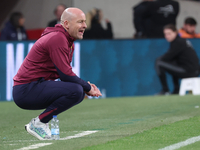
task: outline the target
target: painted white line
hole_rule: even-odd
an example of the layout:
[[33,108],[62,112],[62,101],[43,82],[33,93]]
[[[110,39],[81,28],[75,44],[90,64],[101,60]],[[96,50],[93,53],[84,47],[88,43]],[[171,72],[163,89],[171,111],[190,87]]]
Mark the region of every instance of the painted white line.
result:
[[51,143],[39,143],[37,144],[31,145],[27,147],[24,147],[16,150],[26,150],[35,149],[45,146],[53,144]]
[[60,140],[66,140],[76,138],[82,137],[90,134],[98,132],[99,131],[83,131],[83,132],[76,134],[73,136],[68,136],[64,138],[60,138]]
[[16,140],[14,141],[3,141],[3,143],[11,143],[18,142],[16,143],[23,142],[35,142],[39,140]]
[[[94,133],[99,132],[96,130],[92,130],[94,131],[84,131],[78,134],[76,134],[73,136],[69,136],[64,138],[60,138],[60,140],[64,140],[76,138],[80,137]],[[13,141],[3,141],[3,143],[12,143],[27,142],[38,142],[38,140],[15,140]],[[75,132],[80,132],[78,131],[72,131]],[[68,133],[66,132],[60,132],[63,133]]]
[[15,145],[20,145],[18,144],[8,144],[12,146]]
[[[64,138],[60,138],[60,140],[66,140],[76,138],[82,137],[90,134],[98,132],[99,131],[93,130],[95,131],[84,131],[80,133],[76,134],[73,136],[68,136]],[[31,145],[27,147],[24,147],[16,150],[24,150],[37,149],[37,148],[49,145],[53,144],[51,143],[40,143],[32,145]],[[22,140],[17,140],[20,141],[24,141]]]
[[194,143],[200,141],[200,136],[196,136],[198,137],[193,137],[184,141],[171,145],[164,148],[158,150],[172,150],[179,149],[180,148]]

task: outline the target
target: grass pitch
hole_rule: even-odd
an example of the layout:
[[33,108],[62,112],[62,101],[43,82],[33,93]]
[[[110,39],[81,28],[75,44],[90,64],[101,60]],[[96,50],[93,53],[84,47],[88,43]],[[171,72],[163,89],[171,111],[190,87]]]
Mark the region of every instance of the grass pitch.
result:
[[[37,111],[23,110],[19,108],[12,102],[0,102],[0,149],[7,150],[21,149],[33,145],[40,143],[50,143],[52,144],[42,147],[36,149],[41,150],[58,150],[75,150],[79,149],[86,150],[134,150],[151,150],[160,149],[165,147],[185,140],[200,135],[200,111],[198,107],[200,104],[200,96],[187,95],[182,97],[178,96],[166,96],[132,97],[116,98],[84,100],[83,102],[58,116],[60,123],[60,134],[61,138],[73,136],[84,131],[99,131],[92,134],[77,138],[55,141],[41,141],[27,133],[24,129],[24,125],[28,123],[33,118],[40,114],[43,111]],[[195,143],[181,148],[181,150],[192,149],[199,149],[200,145],[200,141]]]

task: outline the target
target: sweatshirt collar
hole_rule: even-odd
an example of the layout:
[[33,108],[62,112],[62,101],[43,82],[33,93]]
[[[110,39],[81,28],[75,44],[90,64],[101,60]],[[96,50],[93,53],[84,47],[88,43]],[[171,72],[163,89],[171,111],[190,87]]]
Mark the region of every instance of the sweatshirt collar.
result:
[[60,24],[56,24],[58,25],[55,25],[55,27],[58,27],[62,28],[69,42],[72,43],[76,40],[75,38],[71,37],[67,30]]
[[58,32],[58,31],[63,33],[67,39],[70,45],[71,46],[76,39],[70,36],[69,34],[64,28],[61,24],[56,24],[55,27],[47,27],[44,31],[41,36],[43,36],[52,32]]

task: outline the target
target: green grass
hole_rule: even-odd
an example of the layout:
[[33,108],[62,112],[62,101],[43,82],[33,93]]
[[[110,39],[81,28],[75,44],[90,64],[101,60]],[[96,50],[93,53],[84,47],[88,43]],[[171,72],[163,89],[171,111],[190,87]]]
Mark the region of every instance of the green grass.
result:
[[[85,99],[82,103],[59,115],[61,136],[62,137],[70,136],[82,132],[80,131],[95,130],[99,132],[79,138],[60,141],[40,141],[28,134],[24,129],[24,125],[28,123],[33,118],[40,114],[42,111],[37,111],[23,110],[19,108],[12,102],[0,102],[0,149],[7,150],[17,149],[39,143],[54,143],[51,145],[39,148],[37,149],[46,150],[54,149],[65,150],[75,150],[79,149],[86,150],[125,150],[139,149],[143,150],[148,149],[153,150],[165,147],[185,140],[192,137],[200,135],[200,108],[195,108],[195,106],[200,106],[200,96],[187,95],[183,97],[178,96],[148,97],[134,97],[114,98],[94,100]],[[192,149],[199,149],[200,145],[200,141],[179,149],[181,150]]]

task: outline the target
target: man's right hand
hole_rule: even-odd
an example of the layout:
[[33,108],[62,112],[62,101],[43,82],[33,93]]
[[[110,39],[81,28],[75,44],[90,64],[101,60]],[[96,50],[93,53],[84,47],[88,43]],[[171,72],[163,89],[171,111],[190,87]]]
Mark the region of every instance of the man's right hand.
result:
[[96,86],[95,84],[91,84],[88,80],[89,85],[90,83],[91,89],[89,92],[86,92],[87,95],[92,96],[96,96],[97,97],[102,96],[101,92],[99,90]]

